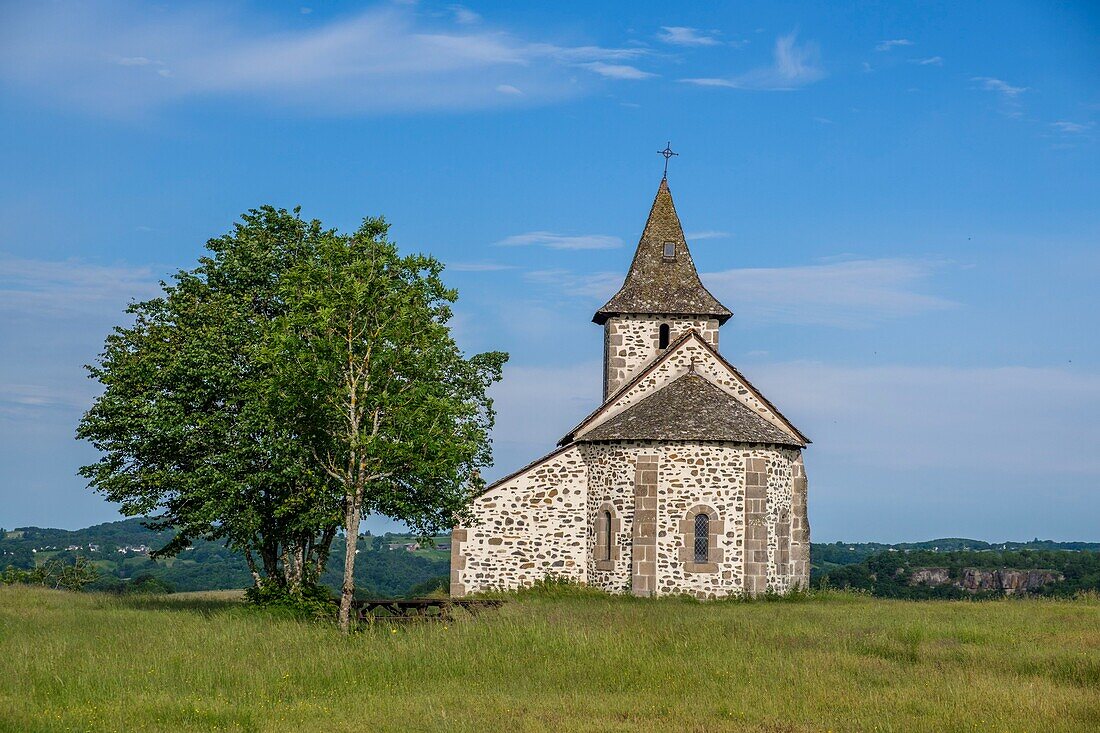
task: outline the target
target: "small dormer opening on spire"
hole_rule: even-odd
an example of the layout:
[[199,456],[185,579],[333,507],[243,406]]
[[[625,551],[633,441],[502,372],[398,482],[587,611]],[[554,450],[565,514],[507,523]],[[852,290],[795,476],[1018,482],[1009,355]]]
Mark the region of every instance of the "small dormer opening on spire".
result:
[[686,316],[716,319],[721,325],[732,315],[702,284],[693,262],[666,180],[662,180],[629,270],[621,288],[594,316],[593,321],[602,325],[611,317],[662,314],[666,316]]

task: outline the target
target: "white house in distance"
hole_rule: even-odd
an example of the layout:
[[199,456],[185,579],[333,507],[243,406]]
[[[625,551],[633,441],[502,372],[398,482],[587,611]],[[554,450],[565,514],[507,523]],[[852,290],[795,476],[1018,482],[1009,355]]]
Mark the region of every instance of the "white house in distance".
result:
[[810,441],[718,351],[720,326],[733,315],[701,284],[666,182],[662,179],[624,285],[592,319],[604,328],[604,402],[562,438],[555,451],[489,486],[473,503],[474,523],[454,528],[451,549],[451,595],[458,597],[483,590],[520,587],[551,576],[568,578],[610,591],[644,596],[682,594],[711,598],[734,594],[783,593],[808,584],[810,544],[807,516],[807,481],[801,453]]

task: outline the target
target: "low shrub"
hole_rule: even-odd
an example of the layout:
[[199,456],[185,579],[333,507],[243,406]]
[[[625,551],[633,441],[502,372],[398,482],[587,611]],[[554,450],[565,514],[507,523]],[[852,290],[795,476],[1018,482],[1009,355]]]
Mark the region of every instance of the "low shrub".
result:
[[274,582],[265,582],[245,590],[245,596],[247,601],[254,606],[283,613],[292,617],[328,620],[335,619],[337,607],[328,588],[314,584],[303,585],[296,593],[285,586]]

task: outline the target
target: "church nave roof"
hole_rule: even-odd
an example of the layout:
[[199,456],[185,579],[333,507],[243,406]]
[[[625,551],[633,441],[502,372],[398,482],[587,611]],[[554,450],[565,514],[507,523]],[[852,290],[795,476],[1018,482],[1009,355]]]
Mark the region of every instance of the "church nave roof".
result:
[[759,415],[728,393],[698,374],[689,372],[578,438],[577,442],[620,440],[696,440],[777,444],[803,448],[803,444]]

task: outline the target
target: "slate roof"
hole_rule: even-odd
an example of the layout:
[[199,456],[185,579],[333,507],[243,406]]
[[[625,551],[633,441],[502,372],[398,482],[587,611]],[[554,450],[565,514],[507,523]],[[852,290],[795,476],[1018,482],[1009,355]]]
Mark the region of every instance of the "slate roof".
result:
[[[603,324],[610,317],[617,314],[691,315],[712,317],[723,323],[733,315],[702,285],[692,259],[666,180],[662,179],[629,271],[621,288],[593,317],[594,323]],[[672,259],[664,257],[665,243],[674,243],[675,255]]]
[[689,372],[578,438],[577,442],[620,440],[695,440],[774,444],[801,447],[806,445],[772,424],[732,396],[700,375]]
[[648,364],[611,395],[598,407],[590,413],[568,433],[557,442],[560,447],[573,443],[575,434],[579,433],[600,414],[617,400],[618,396],[628,392],[673,355],[682,344],[688,340],[693,340],[709,352],[714,358],[734,375],[750,392],[773,412],[791,431],[798,440],[795,444],[804,446],[813,442],[787,419],[773,403],[769,400],[734,366],[719,353],[716,349],[693,329],[685,332],[664,351],[651,360]]

